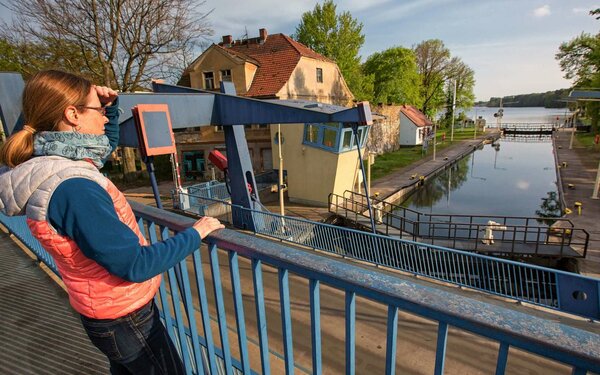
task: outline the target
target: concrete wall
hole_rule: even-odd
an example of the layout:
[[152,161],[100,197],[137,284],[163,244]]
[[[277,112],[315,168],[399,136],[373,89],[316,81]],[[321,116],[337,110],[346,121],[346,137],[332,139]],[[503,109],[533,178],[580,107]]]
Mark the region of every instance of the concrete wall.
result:
[[387,105],[381,105],[379,106],[372,106],[371,110],[374,115],[384,116],[384,119],[374,119],[374,122],[370,130],[367,145],[370,152],[373,152],[379,155],[385,153],[394,151],[399,149],[400,119],[400,106],[396,105],[389,106]]

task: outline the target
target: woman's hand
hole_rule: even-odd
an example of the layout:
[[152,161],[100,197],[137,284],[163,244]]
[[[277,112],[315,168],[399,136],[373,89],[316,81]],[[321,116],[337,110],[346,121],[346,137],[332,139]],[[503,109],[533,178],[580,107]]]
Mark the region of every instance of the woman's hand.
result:
[[114,90],[105,86],[99,86],[93,85],[94,89],[95,89],[102,106],[110,106],[114,100],[118,97],[118,93]]
[[194,223],[193,227],[199,234],[203,240],[207,235],[216,230],[224,228],[224,225],[220,223],[218,219],[211,217],[204,217]]

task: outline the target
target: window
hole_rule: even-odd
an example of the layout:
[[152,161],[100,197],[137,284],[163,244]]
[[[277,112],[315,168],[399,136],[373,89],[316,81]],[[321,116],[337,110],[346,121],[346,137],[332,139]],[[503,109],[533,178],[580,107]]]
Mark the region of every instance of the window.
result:
[[352,139],[352,131],[351,129],[349,130],[345,130],[343,133],[342,145],[342,149],[348,149],[352,147],[353,146]]
[[318,83],[323,83],[323,72],[322,68],[316,68],[316,79]]
[[223,126],[221,125],[216,125],[215,128],[215,132],[223,132]]
[[232,81],[231,76],[231,70],[229,69],[225,69],[227,70],[222,70],[220,71],[221,77],[221,81],[226,81],[230,82]]
[[213,72],[205,72],[203,73],[204,77],[204,88],[207,90],[211,90],[215,88],[214,83],[214,76]]
[[323,140],[323,146],[330,148],[334,148],[336,146],[337,134],[338,134],[337,129],[333,128],[329,128],[325,127],[324,129]]
[[313,124],[309,124],[306,126],[305,135],[305,139],[303,139],[307,142],[313,143],[317,143],[318,141],[318,137],[319,129],[318,125]]

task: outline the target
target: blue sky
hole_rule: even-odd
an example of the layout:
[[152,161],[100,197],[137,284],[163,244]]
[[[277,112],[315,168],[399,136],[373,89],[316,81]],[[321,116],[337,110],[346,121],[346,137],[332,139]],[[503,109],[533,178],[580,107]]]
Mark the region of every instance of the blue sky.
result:
[[[441,39],[450,50],[453,56],[458,56],[474,70],[476,79],[475,93],[478,100],[486,100],[490,97],[552,90],[570,87],[570,82],[565,80],[554,57],[561,42],[568,41],[582,32],[595,33],[600,32],[600,22],[589,15],[589,10],[600,7],[600,1],[565,0],[349,0],[337,0],[338,11],[348,11],[363,24],[366,41],[360,52],[364,61],[370,54],[395,46],[411,47],[424,40],[434,38]],[[313,0],[207,0],[201,9],[215,9],[209,18],[214,30],[213,42],[219,42],[224,34],[240,38],[247,28],[250,37],[258,36],[258,29],[264,27],[271,33],[293,34],[303,12],[312,10],[317,2]],[[0,16],[6,17],[6,10],[0,7]]]

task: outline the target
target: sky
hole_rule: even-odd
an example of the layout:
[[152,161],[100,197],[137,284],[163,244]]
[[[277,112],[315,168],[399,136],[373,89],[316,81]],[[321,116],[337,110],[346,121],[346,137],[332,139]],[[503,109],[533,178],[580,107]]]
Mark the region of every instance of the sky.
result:
[[[475,71],[475,93],[477,100],[487,100],[492,97],[541,92],[570,87],[571,82],[563,78],[563,73],[554,57],[561,43],[568,41],[583,32],[597,34],[600,30],[600,22],[588,14],[590,9],[600,8],[600,0],[371,0],[336,0],[338,12],[349,11],[363,26],[366,41],[360,51],[363,61],[371,54],[396,46],[411,48],[423,40],[440,38],[450,50],[452,56],[458,56]],[[198,0],[198,11],[213,11],[208,17],[215,34],[207,41],[218,43],[224,35],[231,35],[237,40],[247,33],[249,37],[257,37],[259,28],[266,28],[269,34],[282,33],[292,35],[304,12],[311,11],[318,2],[314,0],[205,0],[203,4]],[[11,17],[0,5],[0,17],[5,18]]]

